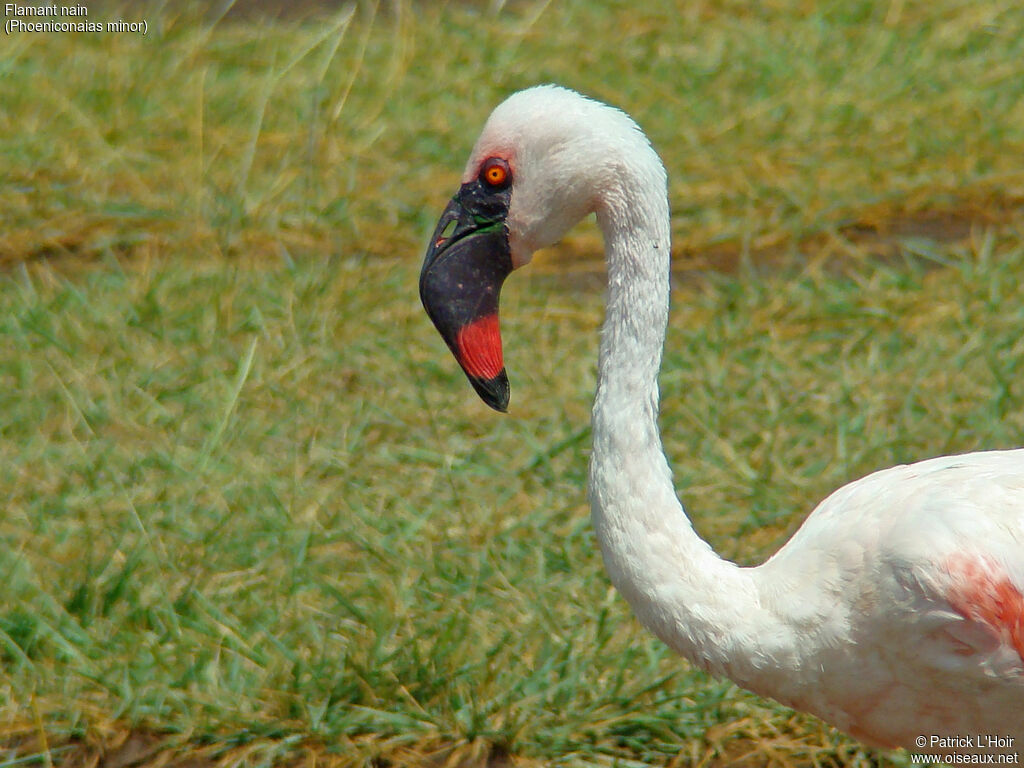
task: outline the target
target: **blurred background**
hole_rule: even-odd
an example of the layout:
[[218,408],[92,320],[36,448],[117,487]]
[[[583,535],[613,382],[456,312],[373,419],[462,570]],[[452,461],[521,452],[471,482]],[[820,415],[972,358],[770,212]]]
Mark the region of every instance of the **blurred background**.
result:
[[[673,312],[662,376],[662,431],[679,492],[699,531],[725,556],[748,565],[769,557],[828,492],[877,468],[938,454],[1022,445],[1024,341],[1024,11],[1011,0],[810,0],[669,2],[395,2],[84,3],[99,32],[9,32],[0,41],[0,558],[0,765],[717,766],[908,764],[908,756],[877,754],[816,721],[696,672],[641,630],[605,577],[589,522],[585,481],[603,275],[601,235],[589,221],[507,283],[501,308],[513,403],[507,418],[485,410],[420,309],[416,286],[423,249],[489,110],[515,89],[555,81],[627,110],[646,131],[669,169],[673,239]],[[146,33],[108,31],[119,20],[145,23]]]

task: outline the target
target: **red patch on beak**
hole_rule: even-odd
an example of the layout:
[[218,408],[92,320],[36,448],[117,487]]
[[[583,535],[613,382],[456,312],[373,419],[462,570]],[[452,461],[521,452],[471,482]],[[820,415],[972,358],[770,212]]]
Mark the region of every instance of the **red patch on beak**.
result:
[[503,369],[503,357],[498,314],[494,313],[480,318],[462,327],[457,333],[456,340],[459,362],[468,374],[479,379],[490,380],[498,376]]

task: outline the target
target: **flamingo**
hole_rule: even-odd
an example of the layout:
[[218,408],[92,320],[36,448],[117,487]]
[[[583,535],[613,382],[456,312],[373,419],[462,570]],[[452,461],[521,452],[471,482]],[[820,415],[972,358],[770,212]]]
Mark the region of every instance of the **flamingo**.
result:
[[659,372],[669,308],[670,224],[665,168],[640,127],[624,112],[558,86],[539,86],[515,93],[493,110],[469,158],[460,188],[440,218],[419,277],[422,304],[477,392],[490,407],[505,412],[510,398],[498,321],[498,297],[504,278],[593,212],[604,236],[608,281],[593,412],[589,489],[592,517],[607,574],[645,627],[694,665],[765,697],[813,714],[874,748],[947,748],[976,753],[1024,746],[1024,449],[946,456],[881,470],[844,486],[822,501],[788,542],[761,566],[743,567],[722,559],[697,535],[675,492],[657,424]]

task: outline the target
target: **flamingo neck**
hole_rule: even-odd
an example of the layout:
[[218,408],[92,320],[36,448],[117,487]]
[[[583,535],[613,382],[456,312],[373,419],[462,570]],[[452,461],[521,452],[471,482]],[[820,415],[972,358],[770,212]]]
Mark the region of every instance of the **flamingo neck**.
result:
[[[659,395],[657,380],[668,319],[670,251],[669,214],[663,168],[652,150],[654,169],[637,173],[631,184],[606,196],[596,211],[605,238],[608,279],[606,316],[601,335],[596,396],[593,411],[593,445],[589,485],[593,521],[608,574],[644,625],[675,650],[708,671],[731,678],[755,690],[766,687],[754,665],[767,655],[779,663],[788,653],[777,644],[786,633],[762,606],[753,571],[720,559],[696,533],[676,495],[661,442],[657,420]],[[774,649],[759,648],[766,630],[774,639]]]

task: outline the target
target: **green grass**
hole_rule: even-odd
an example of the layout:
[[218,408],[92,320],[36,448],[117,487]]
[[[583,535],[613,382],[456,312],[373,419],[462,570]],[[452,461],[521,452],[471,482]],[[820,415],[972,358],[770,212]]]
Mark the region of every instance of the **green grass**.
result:
[[[1023,428],[1024,178],[1024,16],[1011,2],[939,3],[777,3],[758,11],[726,1],[696,7],[524,3],[495,14],[460,6],[361,7],[322,23],[214,24],[191,13],[153,12],[150,35],[5,37],[0,49],[0,203],[6,231],[0,242],[0,539],[0,717],[10,754],[59,761],[63,749],[112,751],[131,733],[153,739],[152,763],[180,749],[210,763],[255,765],[314,760],[347,765],[421,764],[432,755],[483,765],[488,755],[547,765],[738,764],[869,765],[878,758],[818,723],[693,671],[640,630],[602,572],[583,491],[601,293],[550,256],[508,282],[502,311],[513,397],[510,417],[489,414],[473,394],[419,307],[415,286],[423,245],[489,109],[510,90],[540,81],[560,81],[627,108],[649,132],[671,172],[675,238],[682,257],[727,248],[741,255],[739,272],[679,278],[663,376],[663,431],[681,494],[699,529],[723,554],[747,563],[763,560],[831,489],[882,466],[948,452],[1021,445]],[[966,238],[886,237],[884,261],[848,225],[892,229],[925,211],[967,222]],[[591,225],[569,243],[591,265],[598,254]],[[759,266],[766,248],[785,255],[782,269]]]

